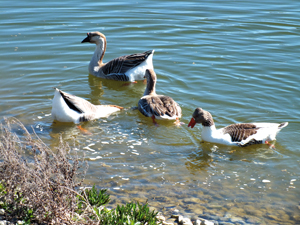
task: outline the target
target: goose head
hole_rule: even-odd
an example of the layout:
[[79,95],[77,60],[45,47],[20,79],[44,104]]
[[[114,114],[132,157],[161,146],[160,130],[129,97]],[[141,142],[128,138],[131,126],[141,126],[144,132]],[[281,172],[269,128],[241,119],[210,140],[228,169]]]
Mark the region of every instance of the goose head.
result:
[[87,33],[87,37],[84,39],[83,39],[81,43],[87,42],[96,44],[97,45],[102,43],[106,43],[106,39],[105,35],[100,32],[96,31],[97,32],[91,32]]
[[210,126],[214,125],[214,122],[212,116],[209,112],[204,110],[201,108],[196,108],[192,116],[192,118],[189,124],[187,126],[192,128],[198,123],[202,124],[204,126]]

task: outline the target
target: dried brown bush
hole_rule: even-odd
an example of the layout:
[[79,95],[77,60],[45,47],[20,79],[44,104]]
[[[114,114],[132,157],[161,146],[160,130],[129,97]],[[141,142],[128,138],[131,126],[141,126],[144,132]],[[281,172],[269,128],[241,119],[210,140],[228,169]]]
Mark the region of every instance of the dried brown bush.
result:
[[[34,209],[33,215],[36,223],[58,224],[71,224],[76,223],[73,218],[79,218],[80,224],[93,224],[89,220],[89,216],[79,215],[76,214],[77,207],[77,197],[76,189],[81,186],[81,183],[87,169],[87,163],[79,161],[76,155],[70,156],[71,147],[61,140],[59,145],[54,152],[41,140],[37,136],[34,132],[30,134],[23,124],[14,117],[9,119],[4,119],[0,129],[0,182],[4,185],[7,192],[1,200],[12,205],[17,209],[24,208]],[[5,214],[7,221],[17,217],[22,218],[22,210],[17,210],[15,213]],[[21,203],[14,201],[19,192],[22,197]],[[81,174],[78,172],[80,167]],[[17,135],[14,131],[18,131]]]

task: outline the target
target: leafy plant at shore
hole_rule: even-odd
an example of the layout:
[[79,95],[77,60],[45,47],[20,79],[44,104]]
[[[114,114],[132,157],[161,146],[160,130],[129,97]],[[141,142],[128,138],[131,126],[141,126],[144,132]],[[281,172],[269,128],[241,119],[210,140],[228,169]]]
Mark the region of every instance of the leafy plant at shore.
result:
[[[82,194],[80,195],[84,195],[86,196],[89,203],[92,206],[100,207],[100,206],[104,205],[110,201],[110,196],[107,194],[106,193],[107,189],[96,190],[95,185],[90,189],[86,189],[80,193]],[[83,200],[83,198],[79,196],[79,200]]]
[[[90,190],[90,188],[86,188],[82,191],[81,191],[79,195],[77,195],[78,201],[78,208],[77,213],[81,214],[87,207],[93,208],[92,209],[97,217],[98,207],[99,207],[109,202],[110,200],[110,196],[107,194],[106,193],[107,189],[103,189],[99,190],[95,188],[95,184]],[[95,216],[91,216],[91,218],[95,218]]]
[[158,223],[158,221],[156,217],[157,213],[158,212],[150,211],[150,210],[147,204],[143,205],[137,202],[138,203],[127,203],[126,205],[122,205],[122,206],[117,205],[116,209],[112,210],[102,209],[100,214],[99,212],[99,217],[101,214],[101,223],[104,224],[128,225],[133,225],[144,224],[153,225]]

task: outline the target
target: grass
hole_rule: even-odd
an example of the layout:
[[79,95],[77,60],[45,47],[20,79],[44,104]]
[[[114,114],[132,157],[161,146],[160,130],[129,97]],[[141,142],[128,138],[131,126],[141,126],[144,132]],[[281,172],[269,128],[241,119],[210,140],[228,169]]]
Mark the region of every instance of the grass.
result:
[[[150,225],[158,224],[155,211],[150,211],[147,204],[143,205],[138,202],[132,203],[128,203],[110,210],[104,207],[111,200],[106,189],[98,189],[94,186],[91,188],[85,188],[80,191],[85,174],[88,168],[88,163],[80,159],[75,153],[71,154],[71,147],[60,138],[60,145],[55,149],[50,149],[35,133],[31,134],[29,132],[21,122],[14,118],[4,119],[4,123],[0,124],[0,208],[5,210],[5,214],[1,218],[10,221],[21,220],[26,224],[126,224],[131,225],[146,224]],[[18,134],[12,130],[17,130]]]

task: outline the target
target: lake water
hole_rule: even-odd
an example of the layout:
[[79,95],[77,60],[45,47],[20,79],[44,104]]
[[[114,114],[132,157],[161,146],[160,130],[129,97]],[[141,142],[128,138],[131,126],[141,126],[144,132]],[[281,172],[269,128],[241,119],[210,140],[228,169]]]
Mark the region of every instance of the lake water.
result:
[[[106,1],[1,1],[0,97],[0,116],[14,116],[23,122],[28,128],[33,127],[38,134],[49,146],[56,147],[61,133],[65,141],[77,143],[75,150],[90,162],[85,184],[109,189],[112,199],[111,206],[131,200],[148,201],[150,206],[167,213],[177,208],[181,214],[194,218],[201,217],[223,223],[229,222],[237,224],[299,224],[300,178],[300,141],[299,137],[300,113],[299,73],[300,25],[299,13],[300,1],[217,0],[213,1]],[[149,118],[143,117],[137,110],[133,110],[145,89],[143,82],[126,86],[121,82],[104,80],[88,75],[88,64],[96,46],[82,42],[87,32],[99,30],[106,35],[108,42],[104,62],[122,55],[155,49],[153,61],[158,78],[157,93],[171,96],[181,105],[183,112],[182,122],[186,125],[177,128],[171,123],[161,122],[159,127],[154,126]],[[290,122],[278,135],[274,150],[265,145],[250,146],[245,148],[230,147],[201,142],[201,125],[191,129],[186,126],[196,106],[212,112],[217,128],[239,122]],[[53,123],[50,115],[53,93],[52,87],[57,87],[67,92],[84,98],[95,104],[113,104],[124,106],[125,110],[110,117],[82,124],[93,135],[84,135],[72,124]]]

